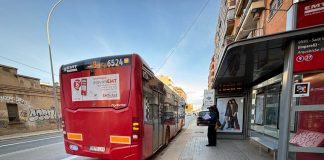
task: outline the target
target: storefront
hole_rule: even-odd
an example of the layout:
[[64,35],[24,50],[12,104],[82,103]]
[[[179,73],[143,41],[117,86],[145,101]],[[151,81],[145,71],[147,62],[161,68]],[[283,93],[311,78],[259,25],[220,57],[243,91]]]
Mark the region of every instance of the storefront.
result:
[[[228,122],[234,128],[219,131],[222,138],[246,138],[254,136],[262,137],[270,139],[278,149],[277,159],[286,159],[288,158],[302,160],[302,159],[313,160],[324,159],[324,47],[324,25],[318,25],[313,27],[298,29],[286,32],[252,39],[236,42],[228,46],[217,71],[213,87],[216,91],[217,106],[220,111],[221,122],[226,120],[226,107],[235,100],[237,106],[230,109],[237,112],[237,117],[232,116],[233,122]],[[236,122],[239,126],[235,126]]]

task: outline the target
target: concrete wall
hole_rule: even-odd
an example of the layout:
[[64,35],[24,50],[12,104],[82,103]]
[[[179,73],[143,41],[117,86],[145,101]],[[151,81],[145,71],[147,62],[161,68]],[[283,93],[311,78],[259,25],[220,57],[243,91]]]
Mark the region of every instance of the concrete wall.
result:
[[[54,107],[53,98],[53,94],[51,86],[45,85],[40,84],[39,79],[20,75],[17,74],[17,69],[11,67],[0,65],[0,131],[0,135],[37,131],[43,130],[56,129],[56,114],[59,114]],[[9,122],[8,111],[7,106],[11,104],[17,105],[18,111],[18,115],[17,120]],[[59,92],[59,89],[56,91]],[[60,101],[59,104],[60,107]]]

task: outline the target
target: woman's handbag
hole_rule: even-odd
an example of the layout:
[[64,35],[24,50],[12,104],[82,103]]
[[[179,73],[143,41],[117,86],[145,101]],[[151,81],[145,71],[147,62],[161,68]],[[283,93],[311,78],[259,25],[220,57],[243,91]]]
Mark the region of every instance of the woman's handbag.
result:
[[218,128],[221,128],[221,123],[218,119],[216,122],[215,128],[216,132]]

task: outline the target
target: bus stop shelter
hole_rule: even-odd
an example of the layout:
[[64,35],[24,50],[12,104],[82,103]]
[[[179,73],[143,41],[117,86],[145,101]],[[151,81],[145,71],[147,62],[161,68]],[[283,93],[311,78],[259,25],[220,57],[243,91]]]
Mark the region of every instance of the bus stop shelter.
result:
[[[226,47],[224,54],[218,66],[213,86],[216,92],[216,98],[223,95],[236,95],[240,93],[245,96],[246,100],[244,104],[245,111],[244,112],[243,129],[242,134],[244,137],[248,137],[249,119],[250,113],[249,109],[252,104],[251,101],[252,97],[251,94],[253,86],[270,79],[277,75],[282,74],[280,99],[279,118],[278,154],[278,159],[286,159],[288,156],[288,152],[306,152],[311,153],[324,154],[323,147],[290,147],[289,143],[290,135],[290,114],[292,110],[292,102],[294,79],[294,73],[297,63],[294,67],[294,61],[299,60],[297,54],[298,53],[319,52],[313,60],[317,59],[317,64],[313,63],[313,70],[298,71],[299,73],[308,72],[323,72],[324,65],[319,63],[320,61],[324,64],[324,24],[312,27],[289,31],[272,35],[249,39],[232,43]],[[310,111],[324,111],[324,105],[321,104],[314,107],[310,107]],[[305,66],[298,66],[297,67],[302,68]],[[312,55],[309,60],[312,60]]]

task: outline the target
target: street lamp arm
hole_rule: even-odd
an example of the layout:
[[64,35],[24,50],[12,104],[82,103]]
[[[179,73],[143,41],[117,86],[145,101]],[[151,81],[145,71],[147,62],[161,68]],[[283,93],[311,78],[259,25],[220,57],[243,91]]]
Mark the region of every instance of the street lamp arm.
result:
[[62,0],[58,0],[51,9],[48,15],[46,26],[47,36],[48,43],[50,46],[50,37],[49,26],[51,15],[54,10]]
[[58,103],[56,83],[55,84],[54,74],[52,58],[50,42],[50,34],[49,29],[50,19],[51,15],[54,10],[62,0],[58,0],[51,9],[48,15],[46,26],[47,36],[48,45],[50,61],[51,68],[51,72],[53,87],[53,99],[54,107],[56,111],[57,128],[59,130],[60,130],[60,126],[59,111]]

